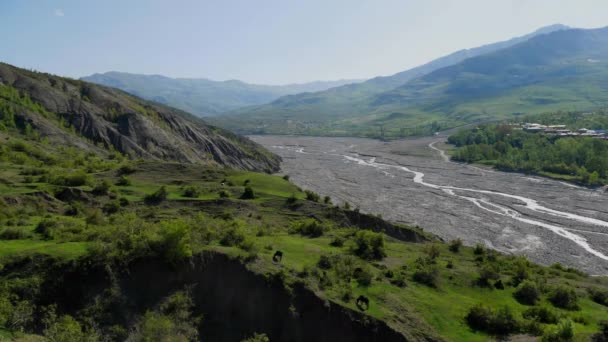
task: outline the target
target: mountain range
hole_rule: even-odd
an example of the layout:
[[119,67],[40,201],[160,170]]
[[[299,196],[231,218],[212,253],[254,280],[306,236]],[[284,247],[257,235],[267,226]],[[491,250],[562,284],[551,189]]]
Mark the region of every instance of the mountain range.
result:
[[427,64],[386,78],[377,78],[358,84],[339,87],[320,92],[286,96],[265,105],[241,109],[213,120],[216,124],[244,133],[276,133],[326,135],[391,136],[429,133],[438,129],[454,127],[462,124],[508,117],[513,115],[560,110],[585,110],[605,106],[608,99],[606,93],[607,29],[570,29],[561,25],[553,25],[526,36],[469,50],[460,51]]
[[359,80],[317,81],[308,83],[281,85],[268,85],[250,84],[237,80],[217,81],[201,78],[172,78],[160,75],[146,75],[118,72],[107,72],[102,74],[95,74],[81,78],[82,80],[120,89],[139,97],[174,107],[199,116],[213,116],[223,112],[234,110],[243,107],[263,104],[273,101],[282,96],[306,92],[314,92],[362,81]]

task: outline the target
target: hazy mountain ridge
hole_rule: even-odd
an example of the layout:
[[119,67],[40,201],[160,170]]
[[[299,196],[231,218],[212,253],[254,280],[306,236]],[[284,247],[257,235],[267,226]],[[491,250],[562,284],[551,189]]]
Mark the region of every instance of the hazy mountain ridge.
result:
[[[387,77],[377,77],[361,83],[342,86],[315,93],[298,94],[283,97],[265,105],[237,110],[227,117],[217,118],[214,122],[220,125],[242,132],[269,133],[286,133],[346,135],[353,131],[353,126],[358,126],[360,121],[371,115],[375,120],[378,108],[392,95],[392,90],[407,83],[412,80],[449,66],[457,64],[467,59],[500,50],[526,41],[534,37],[552,32],[568,29],[565,25],[552,25],[540,29],[530,34],[508,40],[470,49],[461,50],[428,63]],[[311,125],[315,127],[324,126],[319,130],[310,130]],[[301,122],[296,129],[293,122]],[[288,119],[291,123],[285,124]]]
[[15,109],[15,122],[22,127],[29,126],[54,143],[75,146],[84,149],[99,150],[99,146],[113,149],[136,158],[173,161],[187,163],[217,164],[242,169],[271,172],[278,170],[279,158],[248,139],[209,125],[191,115],[169,107],[142,100],[116,89],[52,75],[28,71],[6,64],[0,64],[0,87],[13,95],[1,99]]
[[351,83],[359,82],[360,80],[317,81],[305,83],[280,85],[267,85],[251,84],[237,80],[217,81],[201,78],[172,78],[160,75],[146,75],[118,72],[108,72],[101,74],[95,74],[82,78],[82,80],[117,88],[146,99],[169,105],[199,116],[216,115],[223,112],[243,107],[268,103],[284,95],[319,91]]

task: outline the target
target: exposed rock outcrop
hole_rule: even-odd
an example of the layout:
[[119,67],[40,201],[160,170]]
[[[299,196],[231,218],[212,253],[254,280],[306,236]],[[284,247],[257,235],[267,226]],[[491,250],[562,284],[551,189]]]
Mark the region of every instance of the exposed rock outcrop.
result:
[[[191,163],[215,163],[225,166],[249,170],[271,172],[278,170],[280,158],[267,151],[262,147],[248,139],[218,128],[208,125],[201,120],[176,109],[139,99],[120,90],[47,74],[28,71],[0,63],[0,85],[12,87],[41,106],[53,116],[49,117],[22,105],[16,113],[16,120],[24,125],[29,124],[43,136],[47,137],[55,143],[66,144],[82,148],[100,151],[104,148],[112,148],[135,158],[153,159]],[[58,120],[63,121],[75,131],[71,133],[59,125]]]

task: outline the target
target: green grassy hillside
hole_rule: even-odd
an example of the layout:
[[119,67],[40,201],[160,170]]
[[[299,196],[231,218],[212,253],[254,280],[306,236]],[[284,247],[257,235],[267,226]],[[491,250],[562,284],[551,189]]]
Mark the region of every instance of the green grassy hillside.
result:
[[[49,144],[9,129],[3,133],[0,154],[0,277],[0,326],[8,336],[21,336],[20,331],[30,332],[56,339],[57,335],[79,338],[121,340],[129,335],[142,338],[151,334],[183,334],[190,339],[204,333],[206,319],[213,320],[213,312],[207,312],[199,326],[190,316],[196,307],[180,312],[179,320],[167,308],[167,302],[159,303],[158,311],[133,311],[137,320],[121,321],[106,311],[120,306],[120,288],[108,289],[103,298],[84,298],[82,306],[72,307],[47,296],[45,289],[58,274],[40,271],[58,264],[70,265],[83,274],[99,265],[112,269],[116,277],[131,264],[145,258],[159,258],[173,267],[185,264],[201,253],[218,253],[240,260],[244,268],[279,282],[285,291],[302,286],[332,305],[352,310],[381,321],[410,340],[483,341],[510,334],[544,335],[573,332],[576,340],[584,340],[600,329],[600,322],[608,319],[608,280],[604,277],[592,277],[561,266],[541,267],[518,257],[503,255],[479,246],[475,248],[461,246],[458,241],[444,243],[416,228],[389,224],[378,218],[335,206],[299,189],[283,177],[244,171],[158,161],[130,160],[117,153],[107,156]],[[517,295],[525,286],[533,288],[531,298],[519,299]],[[281,262],[272,261],[276,250],[284,254]],[[360,295],[369,299],[369,305],[357,305]],[[166,301],[185,300],[180,292]],[[147,329],[160,321],[165,323],[152,332]],[[567,294],[567,302],[557,300],[563,291]],[[149,279],[156,284],[163,279]]]

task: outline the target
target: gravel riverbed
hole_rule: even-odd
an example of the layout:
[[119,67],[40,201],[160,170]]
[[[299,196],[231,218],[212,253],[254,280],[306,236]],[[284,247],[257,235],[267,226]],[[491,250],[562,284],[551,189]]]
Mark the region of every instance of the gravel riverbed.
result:
[[290,175],[292,181],[302,187],[330,197],[337,203],[347,202],[365,212],[379,214],[391,221],[417,225],[447,240],[460,238],[467,244],[481,243],[502,252],[525,255],[535,262],[547,265],[557,262],[583,270],[592,274],[608,275],[608,194],[602,190],[594,190],[540,177],[495,171],[474,166],[451,162],[443,155],[445,137],[418,138],[387,142],[367,139],[276,136],[252,136],[251,139],[263,145],[283,158],[282,172]]

